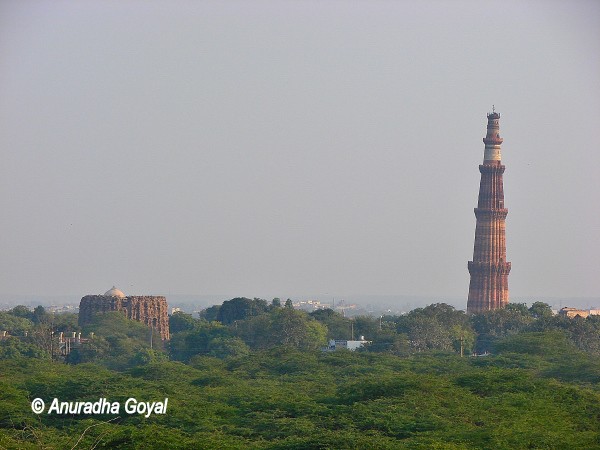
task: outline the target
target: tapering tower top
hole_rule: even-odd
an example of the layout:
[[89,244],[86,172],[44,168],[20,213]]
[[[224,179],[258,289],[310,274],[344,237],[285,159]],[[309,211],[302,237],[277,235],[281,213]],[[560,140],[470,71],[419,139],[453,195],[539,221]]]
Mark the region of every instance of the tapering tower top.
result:
[[495,107],[493,107],[493,112],[487,114],[488,121],[487,128],[487,133],[483,140],[485,145],[484,158],[484,164],[494,163],[496,161],[501,162],[501,151],[500,146],[503,141],[499,134],[499,124],[500,114],[495,111]]

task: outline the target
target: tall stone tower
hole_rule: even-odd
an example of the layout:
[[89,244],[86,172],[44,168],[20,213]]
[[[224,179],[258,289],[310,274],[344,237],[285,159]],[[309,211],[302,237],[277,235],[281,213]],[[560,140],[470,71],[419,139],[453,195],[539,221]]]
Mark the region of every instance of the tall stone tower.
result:
[[499,124],[500,114],[494,111],[488,114],[487,133],[483,141],[485,145],[483,164],[479,166],[481,177],[478,204],[475,209],[476,223],[473,260],[468,262],[468,268],[470,275],[470,282],[467,307],[467,312],[476,313],[501,308],[507,305],[509,301],[508,278],[512,263],[506,261],[505,221],[508,211],[504,206],[503,177],[505,166],[501,164],[501,151],[500,147],[503,141],[499,134]]

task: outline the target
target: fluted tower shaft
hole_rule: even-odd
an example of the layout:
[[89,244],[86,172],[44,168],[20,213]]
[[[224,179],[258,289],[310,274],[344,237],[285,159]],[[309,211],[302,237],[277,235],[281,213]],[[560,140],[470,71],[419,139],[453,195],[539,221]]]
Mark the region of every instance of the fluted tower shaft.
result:
[[473,260],[468,262],[468,268],[470,275],[470,281],[467,310],[470,314],[505,307],[509,301],[508,276],[512,265],[506,261],[505,221],[508,211],[504,206],[503,175],[506,166],[501,164],[501,154],[500,147],[503,141],[499,134],[499,113],[494,112],[487,115],[488,120],[486,136],[483,140],[485,147],[483,164],[479,166],[481,177],[478,204],[475,209],[476,223]]

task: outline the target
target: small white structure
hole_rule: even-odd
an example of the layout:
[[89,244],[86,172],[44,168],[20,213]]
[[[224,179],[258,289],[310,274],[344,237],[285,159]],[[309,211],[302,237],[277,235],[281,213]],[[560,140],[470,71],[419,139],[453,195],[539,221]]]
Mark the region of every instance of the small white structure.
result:
[[329,346],[324,350],[328,351],[345,350],[355,351],[357,349],[362,348],[366,344],[372,343],[372,341],[366,341],[363,335],[362,337],[361,335],[360,340],[329,340]]

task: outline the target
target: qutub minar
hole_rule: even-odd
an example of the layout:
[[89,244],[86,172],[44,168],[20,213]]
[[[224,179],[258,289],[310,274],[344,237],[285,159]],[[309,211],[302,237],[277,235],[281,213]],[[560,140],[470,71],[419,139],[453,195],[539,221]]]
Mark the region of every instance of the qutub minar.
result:
[[488,113],[487,133],[483,141],[485,145],[483,164],[478,166],[481,176],[478,204],[475,209],[476,223],[473,260],[468,262],[468,268],[470,275],[470,282],[467,306],[467,312],[476,313],[501,308],[507,305],[509,301],[508,278],[512,263],[506,261],[505,221],[508,211],[504,206],[503,175],[505,167],[501,162],[501,151],[500,147],[503,141],[499,133],[499,124],[500,114],[493,109],[493,113]]

